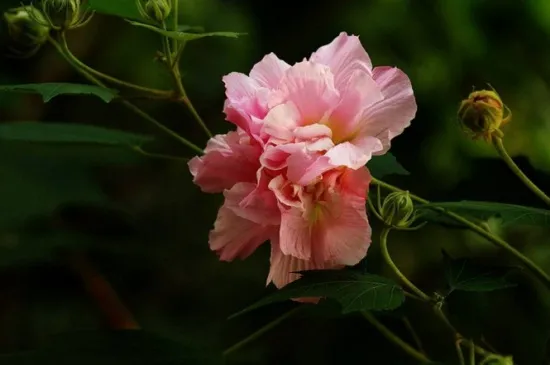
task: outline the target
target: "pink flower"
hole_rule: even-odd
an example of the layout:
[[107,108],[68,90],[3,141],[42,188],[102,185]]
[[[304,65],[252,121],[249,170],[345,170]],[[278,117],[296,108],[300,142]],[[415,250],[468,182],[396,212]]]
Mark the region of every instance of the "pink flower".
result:
[[249,76],[234,72],[224,77],[227,98],[224,108],[227,119],[238,127],[236,131],[210,139],[204,156],[193,158],[189,164],[195,182],[206,192],[224,192],[225,200],[209,238],[210,246],[225,261],[248,257],[262,242],[271,241],[271,268],[267,279],[280,288],[297,278],[296,271],[315,269],[328,269],[357,264],[366,254],[370,243],[370,230],[365,207],[370,175],[364,164],[373,156],[385,153],[390,147],[390,141],[408,126],[416,113],[416,106],[409,78],[400,69],[389,67],[372,67],[370,59],[357,37],[341,33],[334,41],[313,53],[310,58],[291,66],[271,53],[253,67]]

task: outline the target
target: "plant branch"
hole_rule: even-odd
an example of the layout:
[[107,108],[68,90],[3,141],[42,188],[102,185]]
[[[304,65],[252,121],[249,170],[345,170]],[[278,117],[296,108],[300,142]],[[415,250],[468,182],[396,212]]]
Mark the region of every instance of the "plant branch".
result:
[[262,327],[253,333],[237,343],[226,349],[223,353],[224,357],[236,351],[245,346],[278,325],[285,320],[304,308],[303,304],[285,313],[271,322]]
[[[200,154],[204,153],[202,149],[162,124],[154,118],[127,100],[121,99],[121,103],[127,108],[131,110],[154,125],[196,152]],[[79,64],[74,62],[75,57],[72,54],[66,44],[61,44],[49,36],[49,41],[68,62],[71,65],[83,76],[92,83],[102,87],[106,87],[104,83],[79,66]]]
[[404,341],[396,335],[389,329],[379,321],[371,314],[367,312],[361,312],[364,318],[374,327],[387,339],[394,344],[402,349],[406,353],[415,359],[423,363],[431,363],[431,360],[422,353],[418,351]]
[[506,150],[503,143],[502,138],[494,135],[493,141],[493,145],[500,156],[516,176],[535,194],[548,205],[550,205],[550,198],[529,179],[515,163]]
[[[491,242],[498,247],[504,250],[521,262],[550,289],[550,276],[546,273],[536,264],[520,252],[505,241],[498,237],[492,234],[488,231],[480,226],[457,214],[440,207],[431,207],[429,208],[439,212],[466,226],[469,229],[490,241]],[[403,190],[377,179],[373,178],[371,182],[392,191],[403,191]],[[424,199],[413,194],[409,196],[415,201],[422,204],[431,204],[428,200]]]

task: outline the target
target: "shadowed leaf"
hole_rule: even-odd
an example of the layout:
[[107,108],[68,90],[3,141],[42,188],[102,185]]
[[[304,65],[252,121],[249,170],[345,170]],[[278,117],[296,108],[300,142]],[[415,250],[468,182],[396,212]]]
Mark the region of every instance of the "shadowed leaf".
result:
[[92,85],[65,83],[42,83],[38,84],[3,85],[0,86],[0,92],[39,93],[42,97],[44,102],[48,102],[56,96],[67,94],[78,95],[90,95],[97,96],[105,102],[109,102],[115,98],[118,92],[115,90]]
[[380,179],[384,178],[386,176],[395,174],[400,175],[410,175],[410,173],[405,169],[403,167],[391,153],[385,153],[384,155],[378,156],[373,156],[369,162],[368,161],[366,165],[369,169],[373,177]]

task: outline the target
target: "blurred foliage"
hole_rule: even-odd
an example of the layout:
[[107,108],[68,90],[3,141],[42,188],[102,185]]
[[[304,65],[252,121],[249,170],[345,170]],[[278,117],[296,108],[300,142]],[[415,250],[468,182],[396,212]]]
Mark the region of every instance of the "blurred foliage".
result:
[[[396,65],[410,75],[419,107],[417,117],[403,135],[395,139],[391,152],[411,175],[387,176],[388,181],[434,201],[482,200],[543,207],[496,156],[490,146],[464,137],[455,116],[460,101],[473,89],[491,84],[514,113],[511,124],[504,128],[506,146],[522,168],[543,190],[550,191],[550,149],[547,143],[550,133],[550,47],[550,3],[545,0],[371,0],[326,1],[180,0],[181,23],[204,28],[206,32],[229,31],[248,34],[237,39],[207,38],[188,43],[182,58],[184,82],[189,97],[212,130],[222,134],[232,127],[223,120],[223,75],[233,71],[246,72],[267,53],[273,52],[290,63],[299,61],[343,31],[359,35],[375,65]],[[222,196],[202,194],[193,184],[185,162],[146,159],[124,150],[115,165],[102,163],[116,155],[112,147],[65,151],[55,147],[1,143],[0,150],[2,217],[15,217],[35,208],[32,219],[3,225],[0,237],[2,271],[0,277],[0,352],[6,353],[31,349],[48,343],[49,335],[78,330],[96,330],[106,327],[74,274],[58,261],[44,261],[40,250],[24,250],[28,247],[87,250],[143,327],[195,348],[225,349],[287,310],[290,303],[275,304],[229,321],[227,317],[265,296],[269,249],[265,246],[244,262],[220,263],[208,247],[207,238]],[[414,364],[358,315],[339,316],[338,309],[324,302],[287,321],[229,357],[228,364],[350,364],[370,362],[393,365]],[[519,272],[513,279],[517,286],[503,291],[475,293],[457,291],[449,299],[450,320],[467,336],[482,338],[499,351],[513,354],[518,365],[541,365],[550,362],[550,294],[530,277]],[[98,13],[87,26],[69,33],[69,44],[74,53],[88,65],[124,80],[166,89],[172,80],[155,58],[160,42],[159,34],[131,26],[122,20]],[[0,95],[0,122],[37,120],[85,124],[154,135],[157,140],[147,147],[153,152],[190,157],[189,151],[116,103],[106,104],[93,97],[59,96],[46,105],[37,95]],[[452,257],[475,257],[500,265],[516,265],[506,255],[475,234],[454,227],[430,225],[418,232],[396,232],[389,241],[393,257],[404,273],[429,293],[445,285],[441,249],[445,249]],[[0,59],[0,83],[84,82],[51,47],[45,47],[31,60]],[[403,309],[432,358],[455,363],[454,339],[436,319],[430,309],[408,300]],[[498,219],[491,219],[489,227],[550,272],[550,229],[543,227],[506,226]],[[186,109],[157,101],[135,101],[186,138],[203,147],[207,140]],[[373,244],[363,265],[380,275],[391,273],[381,262],[378,246],[379,223],[373,219]],[[411,338],[399,314],[381,316],[382,321],[412,344]],[[19,1],[2,1],[0,9],[19,6]]]

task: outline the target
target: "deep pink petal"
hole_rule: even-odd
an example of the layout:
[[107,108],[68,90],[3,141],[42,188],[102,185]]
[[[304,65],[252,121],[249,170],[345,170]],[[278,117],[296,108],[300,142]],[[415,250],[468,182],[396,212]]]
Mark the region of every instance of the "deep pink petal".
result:
[[256,179],[256,171],[260,168],[259,157],[261,153],[261,148],[247,137],[236,131],[232,131],[225,135],[217,135],[210,139],[205,150],[205,155],[198,157],[194,157],[188,164],[190,171],[194,177],[193,182],[200,186],[202,191],[207,192],[221,192],[225,189],[229,189],[239,182],[254,182]]
[[250,73],[250,77],[258,82],[261,86],[273,89],[277,87],[286,70],[291,67],[286,62],[279,59],[274,53],[270,53],[264,57],[261,61],[254,65]]
[[281,250],[284,255],[289,255],[302,260],[308,260],[312,259],[312,248],[313,240],[310,222],[308,220],[304,215],[304,210],[293,207],[282,211],[280,233],[279,237]]
[[277,230],[277,214],[270,210],[269,202],[265,202],[264,206],[268,210],[261,213],[262,202],[254,201],[255,204],[244,204],[245,206],[240,205],[255,190],[255,184],[245,183],[241,183],[234,186],[232,189],[225,192],[225,201],[223,205],[220,209],[214,225],[214,229],[209,233],[209,243],[212,250],[217,252],[221,261],[231,261],[236,258],[245,258],[251,254],[260,245],[269,239]]
[[284,101],[292,101],[299,111],[301,117],[300,124],[305,125],[319,122],[327,118],[329,114],[339,101],[339,92],[335,89],[333,77],[329,67],[324,65],[304,61],[296,64],[287,70],[281,81],[280,86],[281,94]]
[[276,225],[280,224],[280,213],[274,193],[265,186],[249,183],[238,183],[229,190],[224,191],[224,195],[226,199],[226,206],[240,217],[262,225]]
[[323,245],[320,246],[324,249],[323,256],[325,260],[330,260],[343,265],[355,265],[366,256],[371,240],[371,230],[366,213],[366,201],[365,197],[344,194],[335,199],[333,204],[338,204],[338,207],[330,207],[331,216],[326,216],[316,225],[315,229],[320,231],[315,234],[323,237]]
[[410,125],[411,120],[415,117],[417,106],[415,100],[411,83],[407,75],[397,68],[387,67],[378,67],[373,70],[373,77],[379,86],[384,96],[384,100],[366,109],[362,117],[362,124],[360,135],[367,135],[374,136],[380,139],[385,148],[375,154],[383,154],[389,149],[391,139],[402,133],[405,128]]
[[372,64],[370,58],[361,43],[357,36],[348,36],[345,32],[341,32],[330,44],[321,47],[310,56],[310,61],[320,63],[329,66],[334,76],[336,88],[341,91],[346,82],[347,83],[353,73],[358,70],[370,73],[372,69]]
[[[311,270],[332,269],[341,268],[341,265],[337,265],[333,262],[315,263],[312,261],[302,260],[292,256],[286,255],[281,251],[280,246],[276,237],[271,239],[271,248],[270,269],[267,280],[268,285],[271,281],[277,288],[281,288],[290,283],[296,280],[301,276],[295,272]],[[318,300],[304,300],[316,302]]]
[[287,174],[288,179],[296,184],[307,186],[316,180],[325,172],[335,167],[335,165],[331,163],[329,158],[319,153],[313,153],[306,150],[302,150],[291,155],[287,160],[288,167]]

